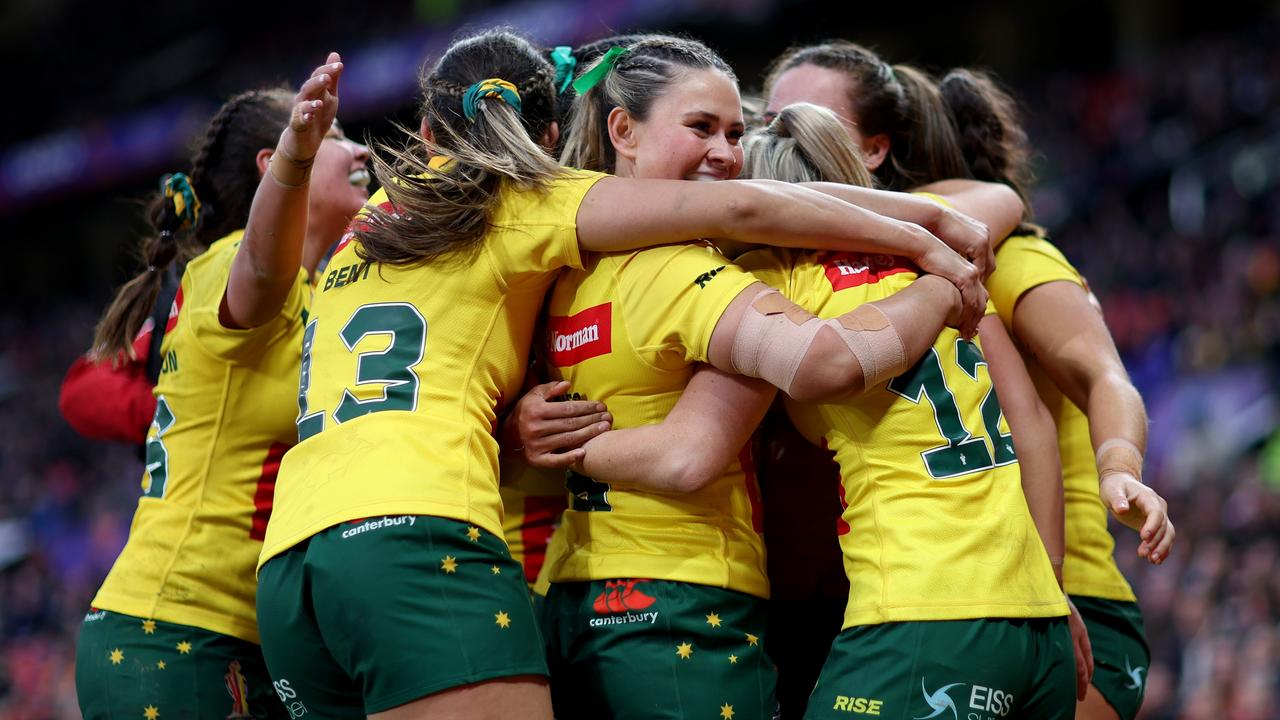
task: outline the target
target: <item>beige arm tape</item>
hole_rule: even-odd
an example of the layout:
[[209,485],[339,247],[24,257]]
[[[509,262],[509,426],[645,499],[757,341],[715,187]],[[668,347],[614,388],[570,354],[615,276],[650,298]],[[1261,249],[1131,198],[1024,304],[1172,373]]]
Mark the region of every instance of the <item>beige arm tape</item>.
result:
[[786,392],[790,392],[795,376],[823,322],[782,296],[777,290],[767,289],[759,292],[744,313],[733,339],[730,359],[733,369],[740,374],[763,379]]
[[1140,481],[1142,477],[1143,454],[1135,444],[1122,438],[1113,438],[1103,442],[1097,449],[1096,460],[1100,478],[1116,473],[1127,473]]
[[905,372],[910,366],[901,337],[886,314],[875,305],[865,304],[838,318],[825,321],[841,338],[861,365],[863,372],[863,388],[869,388]]

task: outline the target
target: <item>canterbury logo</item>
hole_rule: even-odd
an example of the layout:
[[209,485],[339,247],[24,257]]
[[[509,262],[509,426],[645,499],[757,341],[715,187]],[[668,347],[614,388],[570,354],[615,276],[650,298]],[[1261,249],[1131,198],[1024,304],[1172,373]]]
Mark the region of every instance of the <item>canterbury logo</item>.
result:
[[826,254],[823,258],[824,272],[832,286],[833,292],[868,284],[873,284],[886,277],[905,272],[919,272],[916,266],[904,258],[897,256],[842,252]]
[[656,599],[641,592],[634,587],[645,580],[612,580],[606,582],[605,589],[594,601],[593,607],[594,613],[601,614],[620,613],[628,611],[638,611],[647,609],[655,603]]
[[572,316],[550,316],[547,323],[549,348],[552,362],[556,367],[567,367],[611,352],[611,303],[606,303],[584,310]]

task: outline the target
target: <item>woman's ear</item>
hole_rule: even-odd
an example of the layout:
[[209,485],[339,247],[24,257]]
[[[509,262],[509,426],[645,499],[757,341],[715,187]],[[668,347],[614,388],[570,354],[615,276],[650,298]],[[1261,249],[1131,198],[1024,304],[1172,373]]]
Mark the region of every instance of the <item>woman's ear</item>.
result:
[[610,140],[618,157],[634,162],[637,152],[637,140],[636,133],[637,125],[626,111],[616,106],[610,111],[607,121]]
[[555,149],[559,140],[560,134],[559,126],[557,121],[551,121],[541,139],[541,144],[550,151]]
[[434,137],[426,117],[421,120],[419,131],[421,137],[429,143],[434,143]]
[[864,138],[862,144],[862,151],[866,167],[873,172],[884,162],[890,149],[891,145],[888,135],[883,133]]
[[263,148],[258,151],[255,157],[255,163],[260,177],[264,176],[268,169],[269,163],[274,151],[273,149]]

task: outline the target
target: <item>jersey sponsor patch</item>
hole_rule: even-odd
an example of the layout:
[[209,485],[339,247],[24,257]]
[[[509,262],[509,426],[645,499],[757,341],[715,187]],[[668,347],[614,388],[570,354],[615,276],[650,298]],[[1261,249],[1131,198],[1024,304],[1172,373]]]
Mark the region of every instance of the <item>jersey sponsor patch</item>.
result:
[[827,254],[823,258],[824,273],[835,291],[876,283],[883,278],[903,272],[919,272],[918,268],[907,259],[892,255],[839,252]]
[[568,367],[611,352],[611,329],[612,303],[608,302],[584,310],[572,316],[549,316],[547,324],[548,340],[552,363],[557,367]]

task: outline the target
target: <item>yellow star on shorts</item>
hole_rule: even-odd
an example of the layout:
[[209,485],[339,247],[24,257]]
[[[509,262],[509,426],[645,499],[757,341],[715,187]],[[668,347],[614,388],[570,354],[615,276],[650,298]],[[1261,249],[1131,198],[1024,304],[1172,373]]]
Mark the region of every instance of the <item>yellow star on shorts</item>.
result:
[[156,629],[156,622],[153,620],[143,620],[141,626],[144,633],[149,635],[154,633]]
[[476,542],[480,539],[481,533],[479,529],[473,526],[468,526],[467,533],[468,537],[472,542]]
[[505,611],[501,611],[495,614],[495,623],[504,629],[508,628],[511,623],[509,616]]
[[680,644],[677,649],[677,655],[683,659],[687,660],[691,658],[693,651],[692,647],[690,643],[685,642]]
[[165,661],[162,660],[157,662],[157,669],[162,670],[166,669],[167,665],[166,665]]
[[452,574],[456,572],[458,565],[456,558],[447,555],[442,559],[441,569],[446,573]]
[[120,665],[124,658],[124,654],[119,648],[115,648],[109,655],[109,659],[113,665]]
[[747,633],[745,635],[747,641],[750,646],[757,646],[759,638],[753,634]]
[[160,714],[157,708],[152,705],[148,705],[144,710],[144,717],[148,720],[156,720]]
[[185,655],[190,653],[192,648],[192,644],[188,641],[182,641],[177,643],[175,647],[181,654]]
[[725,703],[721,708],[720,716],[726,720],[731,720],[735,714],[732,705]]
[[493,565],[495,566],[491,566],[491,570],[492,574],[496,575],[500,575],[501,573],[501,569],[499,566]]
[[730,654],[728,657],[730,664],[737,664],[738,660],[738,656]]
[[707,624],[713,627],[719,627],[721,624],[721,620],[717,613],[713,612],[705,616]]

